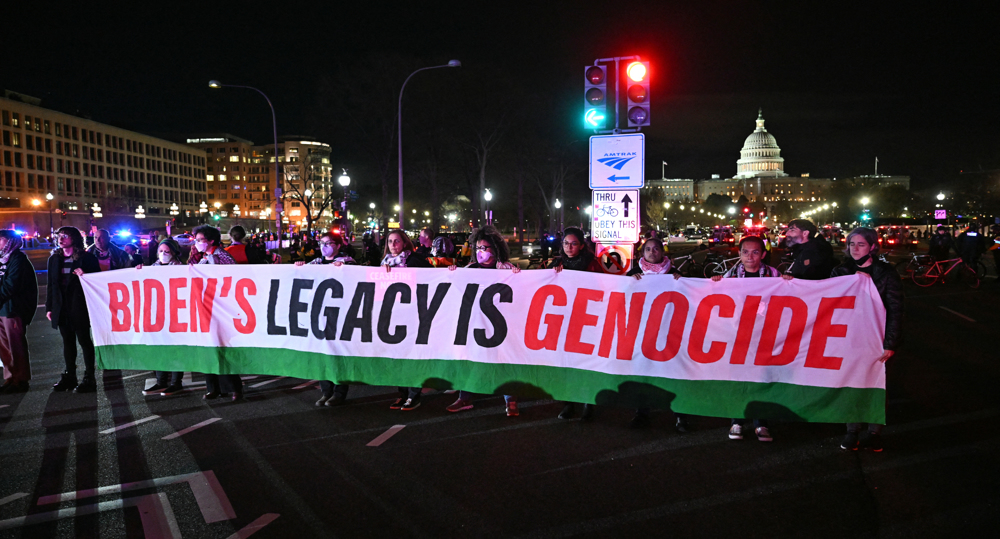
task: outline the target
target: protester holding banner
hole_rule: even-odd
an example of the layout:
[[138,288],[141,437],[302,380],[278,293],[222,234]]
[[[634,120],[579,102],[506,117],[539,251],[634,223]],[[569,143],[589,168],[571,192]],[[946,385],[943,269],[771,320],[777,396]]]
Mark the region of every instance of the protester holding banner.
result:
[[[190,254],[188,264],[193,265],[201,264],[232,265],[237,263],[232,256],[222,247],[221,232],[216,228],[209,225],[202,225],[194,229],[193,234],[195,238],[194,249]],[[239,375],[233,374],[218,375],[213,373],[206,373],[206,392],[202,398],[206,400],[213,400],[220,397],[227,397],[231,392],[231,401],[243,400],[243,385]],[[223,386],[227,389],[226,393],[222,391]]]
[[6,229],[0,231],[0,356],[4,369],[4,379],[0,392],[11,393],[27,392],[31,376],[26,329],[32,320],[37,306],[38,290],[35,272],[28,257],[21,250],[23,243],[22,237],[17,231]]
[[[55,328],[59,329],[63,341],[65,369],[59,382],[53,386],[53,391],[74,391],[81,393],[96,391],[95,367],[95,349],[90,333],[90,320],[85,297],[79,277],[85,273],[96,273],[102,271],[97,257],[85,251],[83,236],[79,230],[73,227],[62,227],[57,232],[58,247],[53,251],[47,262],[47,273],[49,277],[45,307],[47,317]],[[82,381],[77,385],[76,369],[77,341],[82,348],[85,371]]]
[[[551,260],[550,266],[558,273],[565,269],[599,273],[603,273],[599,262],[593,252],[588,248],[583,231],[575,227],[569,227],[565,229],[562,241],[562,253]],[[575,413],[575,402],[565,402],[564,407],[557,417],[561,419],[570,419]],[[592,419],[594,411],[594,405],[585,402],[581,416],[581,420],[588,421]]]
[[[153,385],[143,390],[144,395],[160,394],[162,396],[169,396],[183,391],[182,379],[184,373],[180,371],[155,371],[155,381]],[[157,258],[151,266],[170,266],[185,265],[182,251],[178,242],[170,237],[162,240],[157,248]],[[144,267],[140,264],[135,268],[140,270]]]
[[[414,248],[412,242],[405,232],[398,230],[393,230],[386,236],[385,248],[381,264],[388,273],[394,267],[430,267],[426,259],[414,253]],[[408,411],[412,410],[420,406],[421,387],[398,387],[399,397],[390,405],[390,409]]]
[[[879,250],[878,235],[876,231],[869,228],[858,227],[847,236],[847,260],[833,270],[831,276],[835,277],[860,273],[866,274],[871,277],[885,308],[885,329],[883,341],[883,353],[877,360],[884,363],[893,356],[900,342],[902,329],[903,301],[903,292],[900,277],[893,266],[874,258]],[[867,435],[859,440],[858,432],[862,423],[847,423],[847,432],[840,446],[842,450],[856,451],[859,446],[875,452],[881,452],[883,447],[880,435],[883,425],[873,423],[868,425]]]
[[789,222],[785,241],[786,245],[791,247],[794,258],[792,264],[786,272],[796,278],[810,280],[820,280],[828,278],[833,267],[837,265],[831,245],[822,235],[818,234],[818,229],[812,222],[804,219],[797,219]]
[[435,267],[449,267],[456,265],[456,260],[454,255],[455,247],[452,241],[447,237],[442,235],[435,238],[432,243],[431,256],[427,258],[428,263]]
[[[509,260],[509,247],[499,232],[492,225],[486,225],[474,231],[469,240],[473,246],[477,261],[470,264],[466,268],[511,270],[514,274],[520,272],[520,268]],[[463,390],[459,392],[457,400],[446,409],[450,412],[457,412],[472,409],[471,393]],[[515,417],[519,415],[519,411],[515,396],[509,395],[504,395],[507,417]],[[448,269],[454,271],[457,267],[452,264]]]
[[[639,250],[641,256],[628,272],[626,276],[632,276],[639,280],[645,275],[663,275],[672,273],[675,280],[681,278],[680,274],[672,271],[671,259],[665,255],[665,247],[661,239],[657,238],[654,231],[650,231],[649,237],[643,242]],[[639,408],[630,422],[630,428],[645,428],[650,425],[649,408]],[[676,414],[675,429],[682,433],[687,432],[688,428],[687,416],[683,414]]]
[[[711,280],[717,282],[724,278],[743,278],[780,277],[787,279],[793,279],[790,275],[781,275],[776,268],[769,266],[762,261],[766,251],[765,240],[758,236],[744,236],[738,245],[740,261],[723,276],[713,276]],[[773,440],[766,421],[762,419],[753,419],[756,436],[760,442],[769,442]],[[731,422],[731,428],[729,432],[729,438],[733,440],[743,440],[744,418],[733,418]]]
[[[320,256],[309,262],[308,265],[330,265],[338,267],[348,264],[352,265],[357,264],[353,258],[340,252],[342,246],[345,239],[339,234],[328,231],[319,237]],[[330,380],[320,380],[321,397],[315,402],[315,406],[338,406],[345,403],[349,388],[349,384],[338,384]],[[294,266],[302,266],[308,263],[297,261]]]

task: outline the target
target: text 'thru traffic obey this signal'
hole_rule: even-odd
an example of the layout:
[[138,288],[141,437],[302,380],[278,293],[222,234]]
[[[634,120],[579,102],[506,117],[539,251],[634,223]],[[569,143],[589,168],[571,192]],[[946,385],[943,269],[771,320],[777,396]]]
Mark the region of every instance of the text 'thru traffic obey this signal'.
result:
[[607,95],[607,73],[605,67],[593,65],[585,67],[584,104],[584,124],[586,129],[606,129],[608,116],[607,107],[608,102]]

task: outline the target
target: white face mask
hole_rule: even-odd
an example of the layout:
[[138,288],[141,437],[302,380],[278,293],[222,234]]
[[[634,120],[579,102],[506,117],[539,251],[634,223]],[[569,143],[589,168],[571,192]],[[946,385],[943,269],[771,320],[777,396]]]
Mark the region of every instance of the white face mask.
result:
[[332,257],[335,252],[335,247],[331,245],[322,245],[320,246],[322,257]]
[[169,252],[160,252],[159,254],[158,252],[158,257],[161,264],[168,264],[172,259],[172,254]]
[[207,251],[209,245],[208,242],[195,242],[195,247],[198,252],[203,252]]
[[493,257],[493,253],[489,251],[477,251],[476,253],[477,261],[481,264],[488,264],[492,261]]

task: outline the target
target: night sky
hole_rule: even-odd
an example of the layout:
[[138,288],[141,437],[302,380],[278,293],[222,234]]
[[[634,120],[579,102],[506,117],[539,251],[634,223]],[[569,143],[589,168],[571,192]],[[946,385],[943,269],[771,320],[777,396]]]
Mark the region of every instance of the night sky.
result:
[[[918,188],[956,180],[958,170],[1000,169],[1000,108],[996,9],[939,3],[931,10],[897,2],[886,8],[840,2],[821,7],[814,2],[455,2],[195,3],[125,3],[114,9],[85,4],[26,2],[4,6],[2,87],[44,99],[53,108],[84,111],[97,121],[150,133],[229,132],[264,144],[271,139],[269,112],[256,93],[208,89],[208,79],[259,87],[270,95],[278,113],[279,134],[314,134],[324,119],[315,117],[316,82],[360,57],[406,54],[430,66],[460,58],[466,71],[489,68],[536,93],[529,122],[518,127],[583,140],[590,134],[581,128],[582,67],[600,56],[639,54],[652,62],[652,125],[647,131],[647,177],[660,177],[660,161],[668,161],[667,177],[704,178],[712,174],[733,175],[743,140],[753,129],[758,106],[763,107],[768,129],[777,139],[789,173],[831,178],[871,173],[877,155],[881,173],[912,175]],[[337,155],[349,167],[353,156]],[[461,77],[460,69],[441,76]]]

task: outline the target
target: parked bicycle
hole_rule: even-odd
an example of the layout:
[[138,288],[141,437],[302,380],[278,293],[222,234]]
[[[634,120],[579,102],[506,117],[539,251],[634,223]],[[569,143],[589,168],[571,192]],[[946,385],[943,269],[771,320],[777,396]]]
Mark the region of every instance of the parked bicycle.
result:
[[928,266],[922,266],[913,272],[912,277],[913,282],[919,286],[926,287],[932,286],[939,280],[944,281],[947,275],[954,271],[957,277],[965,284],[971,288],[978,288],[980,284],[980,279],[976,271],[960,258],[937,261]]
[[706,263],[703,272],[705,278],[710,278],[716,275],[723,275],[739,262],[740,257],[735,257],[733,258],[716,260]]
[[700,277],[702,274],[702,270],[699,264],[694,260],[692,255],[688,255],[684,256],[680,256],[672,259],[671,264],[676,272],[685,277]]
[[911,251],[909,258],[905,258],[896,263],[895,267],[901,278],[912,278],[912,274],[921,267],[928,267],[933,264],[934,259],[930,255],[924,254],[919,255]]

